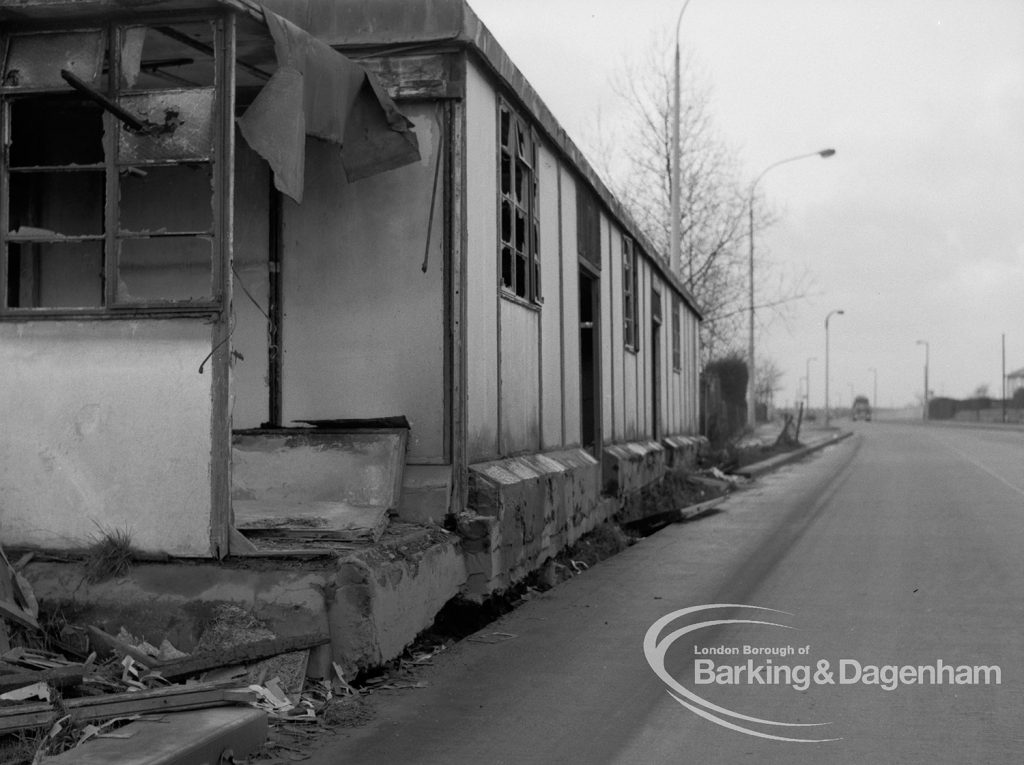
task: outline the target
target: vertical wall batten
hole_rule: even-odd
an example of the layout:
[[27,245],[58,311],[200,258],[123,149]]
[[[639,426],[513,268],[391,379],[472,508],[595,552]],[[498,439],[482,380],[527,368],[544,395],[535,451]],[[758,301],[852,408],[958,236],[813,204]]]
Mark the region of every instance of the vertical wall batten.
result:
[[463,101],[449,103],[446,108],[447,123],[451,130],[448,154],[448,168],[445,173],[446,179],[450,179],[450,198],[448,203],[452,267],[451,284],[454,293],[451,298],[452,388],[452,439],[451,456],[453,469],[451,507],[452,512],[458,512],[465,508],[468,477],[466,450],[468,398],[467,393],[467,348],[464,338],[467,306],[466,289],[466,254],[468,250],[468,231],[464,223],[466,219],[466,196],[464,192],[467,171],[465,145],[466,109]]
[[213,328],[213,356],[211,369],[213,393],[211,417],[211,456],[212,472],[210,532],[211,553],[219,558],[229,554],[230,527],[233,521],[231,506],[231,432],[230,399],[231,392],[230,347],[233,284],[232,277],[232,261],[234,165],[235,21],[234,15],[225,15],[216,25],[219,44],[216,57],[217,81],[220,85],[216,111],[218,131],[217,152],[215,156],[215,187],[219,187],[214,228],[219,257],[215,260],[214,273],[222,307]]

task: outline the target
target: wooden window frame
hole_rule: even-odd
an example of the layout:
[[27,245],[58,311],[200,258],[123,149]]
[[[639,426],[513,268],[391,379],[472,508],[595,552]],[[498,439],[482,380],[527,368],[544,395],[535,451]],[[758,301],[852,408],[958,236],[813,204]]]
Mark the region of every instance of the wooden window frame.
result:
[[[103,226],[100,234],[68,236],[58,231],[28,239],[11,231],[11,107],[21,99],[34,99],[43,104],[48,96],[58,99],[75,93],[73,86],[24,86],[0,83],[0,145],[4,150],[0,163],[0,297],[0,319],[21,321],[42,318],[130,318],[142,315],[214,316],[223,310],[226,287],[225,251],[228,237],[223,213],[225,195],[229,193],[226,144],[229,97],[224,93],[229,81],[225,71],[234,28],[223,13],[164,17],[151,21],[142,16],[103,25],[86,24],[57,29],[12,29],[0,37],[0,65],[5,66],[13,38],[54,33],[98,32],[107,51],[125,51],[123,41],[128,28],[206,23],[212,28],[212,84],[168,87],[165,92],[121,82],[120,55],[111,55],[106,88],[90,88],[114,104],[149,99],[155,103],[161,93],[209,101],[209,135],[202,140],[202,148],[163,156],[130,157],[126,148],[137,138],[129,135],[123,119],[105,106],[102,113],[103,160],[94,167],[54,166],[52,173],[93,171],[104,174]],[[11,245],[30,243],[75,243],[89,241],[101,243],[100,305],[76,306],[13,306],[11,279],[20,278],[10,273]],[[125,227],[120,200],[122,176],[136,168],[143,170],[206,166],[209,183],[210,225],[197,230],[169,231],[162,227],[134,232]],[[209,294],[181,298],[145,295],[134,298],[118,291],[119,255],[125,242],[145,243],[187,238],[190,248],[207,241],[209,248]],[[16,172],[52,172],[49,165],[12,169]]]
[[[498,104],[498,153],[497,182],[498,243],[497,250],[499,291],[502,297],[533,307],[542,306],[538,193],[537,152],[538,136],[532,125],[502,97]],[[520,222],[524,230],[520,235],[518,229]]]
[[638,287],[638,273],[635,243],[630,237],[623,235],[622,240],[623,295],[622,299],[623,313],[623,336],[625,348],[634,353],[639,352],[639,334]]
[[681,334],[681,302],[678,296],[674,295],[672,300],[671,319],[672,366],[675,373],[681,373],[682,369]]

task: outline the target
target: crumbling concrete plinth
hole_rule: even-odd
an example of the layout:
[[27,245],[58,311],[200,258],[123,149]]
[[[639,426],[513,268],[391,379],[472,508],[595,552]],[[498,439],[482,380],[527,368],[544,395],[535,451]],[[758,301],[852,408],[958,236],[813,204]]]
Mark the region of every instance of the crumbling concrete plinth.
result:
[[469,511],[461,515],[458,525],[466,557],[467,581],[465,596],[471,599],[483,599],[518,582],[581,536],[607,520],[615,508],[600,497],[600,464],[584,450],[571,450],[504,459],[470,466]]
[[224,561],[188,560],[136,563],[126,576],[97,583],[88,583],[83,562],[34,560],[24,571],[44,609],[75,628],[93,625],[115,634],[123,627],[133,635],[156,645],[166,638],[180,650],[191,652],[199,643],[205,629],[215,621],[219,606],[232,605],[249,613],[277,637],[327,636],[329,649],[320,651],[310,674],[328,673],[331,661],[339,663],[349,676],[397,657],[432,620],[443,605],[461,591],[467,575],[458,538],[435,529],[401,528],[390,531],[382,543],[340,550],[316,559],[260,558],[234,559]]

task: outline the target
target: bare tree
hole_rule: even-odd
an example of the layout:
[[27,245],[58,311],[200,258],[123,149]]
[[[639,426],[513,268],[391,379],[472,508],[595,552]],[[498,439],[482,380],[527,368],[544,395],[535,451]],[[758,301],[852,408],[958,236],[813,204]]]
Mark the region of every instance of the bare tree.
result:
[[[696,298],[705,315],[701,331],[703,361],[743,349],[749,311],[748,272],[749,217],[750,184],[740,180],[735,153],[716,133],[710,109],[710,88],[701,84],[690,59],[683,60],[680,107],[681,203],[680,237],[682,266],[677,276]],[[627,107],[628,118],[611,132],[599,115],[594,136],[588,140],[598,169],[645,234],[663,254],[670,251],[673,72],[670,52],[673,44],[662,33],[637,60],[625,64],[611,88]],[[758,262],[758,319],[763,322],[780,315],[787,304],[806,292],[806,278],[773,281],[763,252]],[[772,222],[763,204],[755,204],[755,231]]]
[[757,361],[754,385],[756,400],[770,407],[774,404],[774,394],[782,389],[783,372],[773,360],[766,358],[762,358]]

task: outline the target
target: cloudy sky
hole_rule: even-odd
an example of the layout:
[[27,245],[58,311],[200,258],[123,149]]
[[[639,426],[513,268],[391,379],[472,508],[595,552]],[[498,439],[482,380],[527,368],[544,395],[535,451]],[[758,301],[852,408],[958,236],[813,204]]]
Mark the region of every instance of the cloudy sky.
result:
[[[794,400],[810,357],[812,405],[820,406],[824,397],[825,316],[835,308],[846,312],[831,319],[831,402],[849,402],[851,392],[871,394],[877,368],[879,405],[908,404],[922,391],[925,350],[916,340],[930,342],[930,386],[936,395],[966,397],[984,383],[997,396],[1001,385],[1001,335],[1006,334],[1007,371],[1024,367],[1024,2],[1020,0],[690,0],[679,36],[712,90],[712,112],[724,140],[735,149],[748,181],[777,160],[833,146],[838,152],[831,160],[807,159],[774,168],[758,185],[780,220],[757,238],[756,248],[789,273],[808,272],[814,286],[787,319],[760,328],[757,351],[775,360],[785,374],[778,404]],[[576,142],[586,150],[596,116],[609,123],[623,107],[607,87],[614,71],[652,42],[660,29],[673,27],[684,0],[468,0]]]

